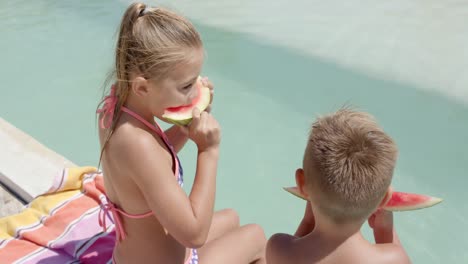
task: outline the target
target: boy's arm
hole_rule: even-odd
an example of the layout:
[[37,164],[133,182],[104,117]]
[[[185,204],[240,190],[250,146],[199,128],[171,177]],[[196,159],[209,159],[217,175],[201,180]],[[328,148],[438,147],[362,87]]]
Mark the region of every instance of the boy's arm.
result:
[[379,244],[388,243],[392,243],[397,245],[401,245],[397,234],[394,228],[393,221],[393,213],[389,211],[379,209],[379,210],[372,215],[371,216],[368,221],[370,226],[373,230],[374,238],[376,243]]
[[315,221],[310,202],[307,202],[305,211],[304,216],[297,230],[294,235],[297,237],[302,237],[312,232],[315,227]]
[[392,226],[391,228],[385,229],[375,229],[373,230],[375,242],[378,244],[388,243],[392,243],[397,245],[401,245],[397,234],[395,229]]
[[401,244],[393,224],[393,213],[389,211],[383,210],[379,210],[369,218],[369,226],[373,229],[374,237],[376,244],[388,244],[388,247],[384,247],[390,252],[391,252],[396,262],[404,264],[411,263],[409,257]]

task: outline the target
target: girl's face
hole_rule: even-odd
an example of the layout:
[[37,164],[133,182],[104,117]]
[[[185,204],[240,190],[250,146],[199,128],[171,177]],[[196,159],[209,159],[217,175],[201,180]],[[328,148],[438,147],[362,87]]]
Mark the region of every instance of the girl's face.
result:
[[177,107],[191,104],[191,103],[198,95],[198,91],[195,84],[201,71],[203,63],[203,49],[195,49],[188,51],[187,57],[189,58],[187,61],[176,66],[172,71],[168,73],[166,77],[156,81],[149,81],[148,101],[148,105],[153,115],[160,119],[161,119],[165,109],[172,107]]

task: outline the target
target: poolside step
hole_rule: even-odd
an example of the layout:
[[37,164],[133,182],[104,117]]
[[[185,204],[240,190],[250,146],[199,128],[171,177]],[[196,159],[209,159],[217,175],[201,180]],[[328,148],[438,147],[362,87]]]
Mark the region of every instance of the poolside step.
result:
[[71,167],[76,166],[75,164],[43,145],[29,135],[9,123],[0,117],[0,179],[1,185],[18,199],[23,202],[28,202],[34,197],[48,190],[52,183],[53,178],[65,167]]

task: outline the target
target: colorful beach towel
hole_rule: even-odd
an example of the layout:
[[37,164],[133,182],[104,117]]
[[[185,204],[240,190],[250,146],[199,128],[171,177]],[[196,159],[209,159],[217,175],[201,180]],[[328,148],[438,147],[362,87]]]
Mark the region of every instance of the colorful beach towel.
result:
[[107,230],[103,230],[99,223],[99,215],[104,212],[100,209],[105,200],[105,195],[102,174],[92,167],[82,167],[65,169],[56,177],[52,186],[46,193],[37,197],[18,214],[0,218],[0,263],[52,263],[91,263],[95,264],[104,263],[110,263],[115,240],[114,224],[111,218],[107,215]]

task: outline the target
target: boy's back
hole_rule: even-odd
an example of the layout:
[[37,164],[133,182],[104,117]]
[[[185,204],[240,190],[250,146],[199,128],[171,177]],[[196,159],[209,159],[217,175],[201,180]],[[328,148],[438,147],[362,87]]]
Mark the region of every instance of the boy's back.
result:
[[301,264],[335,264],[340,263],[379,264],[402,264],[410,262],[404,251],[400,246],[390,244],[372,244],[361,237],[353,237],[338,245],[324,243],[319,236],[312,235],[300,238],[284,234],[277,234],[271,238],[269,242],[268,261],[269,264],[284,264],[288,263]]
[[[285,263],[304,264],[318,263],[323,264],[340,263],[377,264],[396,263],[401,264],[410,263],[408,256],[401,246],[396,233],[393,228],[393,214],[378,208],[392,195],[390,185],[397,156],[397,148],[392,139],[384,133],[371,116],[365,113],[344,109],[332,114],[318,119],[313,125],[304,156],[303,167],[296,170],[296,184],[302,195],[308,199],[304,216],[294,236],[283,234],[277,234],[271,237],[267,246],[267,263],[272,264],[281,264]],[[375,244],[370,243],[362,236],[361,227],[367,220],[374,233]]]

